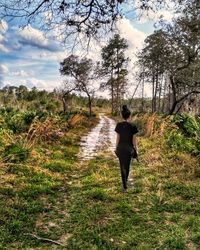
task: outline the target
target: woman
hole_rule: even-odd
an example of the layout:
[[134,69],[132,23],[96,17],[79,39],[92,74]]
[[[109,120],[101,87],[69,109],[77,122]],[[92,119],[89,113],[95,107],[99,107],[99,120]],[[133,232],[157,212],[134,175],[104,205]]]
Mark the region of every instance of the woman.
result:
[[128,180],[130,165],[131,159],[132,158],[134,153],[136,158],[137,154],[137,150],[136,139],[135,135],[138,131],[137,127],[133,125],[129,122],[131,113],[129,109],[128,109],[126,105],[123,105],[121,114],[124,120],[125,121],[119,122],[116,126],[115,131],[117,132],[116,147],[116,153],[119,159],[120,167],[121,171],[121,175],[123,187],[123,191],[126,192],[127,190],[127,180]]

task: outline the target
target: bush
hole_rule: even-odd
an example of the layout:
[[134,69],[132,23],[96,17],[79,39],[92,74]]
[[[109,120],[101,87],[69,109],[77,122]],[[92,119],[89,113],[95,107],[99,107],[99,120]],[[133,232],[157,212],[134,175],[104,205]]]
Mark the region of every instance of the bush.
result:
[[[29,123],[30,125],[31,120],[29,112],[20,112],[17,110],[13,110],[3,109],[1,110],[0,123],[0,128],[10,129],[11,130],[15,133],[25,132],[27,130]],[[32,113],[31,115],[33,116]]]
[[18,144],[12,144],[10,145],[5,147],[5,150],[3,154],[3,158],[5,162],[15,163],[19,163],[23,162],[28,159],[29,154],[29,150]]
[[187,137],[196,137],[200,136],[200,119],[198,117],[190,116],[189,114],[183,113],[181,114],[176,115],[172,121],[172,122],[176,124],[181,132]]
[[18,113],[11,116],[7,116],[6,119],[7,124],[9,129],[10,129],[15,133],[25,132],[27,129],[28,128],[24,120],[23,113]]
[[187,114],[179,114],[175,116],[171,122],[176,124],[177,128],[170,131],[167,131],[166,136],[168,146],[173,148],[177,150],[184,151],[195,155],[199,155],[200,149],[200,120],[198,117],[196,118]]
[[199,151],[196,145],[196,143],[194,139],[192,138],[187,138],[179,131],[172,131],[169,135],[167,139],[167,142],[169,146],[177,150],[184,151],[195,154],[195,155],[198,154]]
[[24,113],[23,118],[26,125],[30,125],[31,124],[33,120],[37,115],[36,111],[28,111]]
[[15,141],[13,136],[13,132],[14,131],[3,128],[0,128],[0,149],[3,148],[4,150],[4,147],[9,145]]

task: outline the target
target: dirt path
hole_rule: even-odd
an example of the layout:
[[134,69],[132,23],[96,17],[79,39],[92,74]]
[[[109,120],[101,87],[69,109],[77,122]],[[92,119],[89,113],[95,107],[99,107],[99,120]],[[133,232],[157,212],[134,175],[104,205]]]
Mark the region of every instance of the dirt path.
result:
[[115,147],[116,135],[114,130],[116,125],[115,121],[102,114],[102,115],[99,116],[100,120],[96,127],[93,128],[90,133],[83,137],[80,143],[80,151],[79,155],[80,159],[87,160],[91,159],[98,155],[100,152],[105,151],[113,152]]

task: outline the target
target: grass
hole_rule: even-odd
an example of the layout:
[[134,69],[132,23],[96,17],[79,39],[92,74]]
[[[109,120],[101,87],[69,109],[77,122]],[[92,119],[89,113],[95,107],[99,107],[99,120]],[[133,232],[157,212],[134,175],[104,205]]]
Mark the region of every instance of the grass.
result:
[[[166,148],[162,138],[147,138],[141,137],[139,141],[140,155],[140,162],[133,162],[130,177],[134,180],[126,194],[121,192],[121,183],[119,167],[116,159],[103,152],[97,157],[87,162],[79,162],[76,156],[78,149],[78,141],[83,130],[79,128],[70,130],[62,139],[55,144],[41,145],[33,151],[30,160],[23,165],[15,165],[7,172],[7,168],[1,169],[0,208],[0,249],[68,249],[79,250],[92,249],[107,250],[111,249],[142,250],[158,249],[163,250],[186,250],[196,250],[200,248],[200,194],[199,177],[195,175],[198,164],[197,159],[188,154],[174,151],[170,151]],[[34,233],[41,237],[52,239],[62,243],[64,247],[38,240],[26,233]]]

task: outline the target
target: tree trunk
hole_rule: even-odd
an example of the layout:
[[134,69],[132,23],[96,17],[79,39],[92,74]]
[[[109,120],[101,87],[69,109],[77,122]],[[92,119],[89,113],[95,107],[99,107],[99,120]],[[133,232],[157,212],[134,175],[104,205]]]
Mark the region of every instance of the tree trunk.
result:
[[144,112],[144,75],[143,73],[142,82],[142,104],[141,107],[142,105],[141,111]]
[[112,69],[111,76],[111,100],[112,104],[111,102],[112,108],[112,115],[114,115],[114,92],[113,79],[113,71]]
[[161,80],[159,86],[159,91],[158,104],[158,112],[161,112],[161,97],[163,85],[163,75],[161,75]]
[[174,112],[178,103],[177,100],[177,96],[176,98],[177,94],[176,87],[175,85],[174,78],[172,75],[169,77],[170,83],[170,84],[172,92],[172,105],[170,109],[169,113],[171,116]]
[[167,98],[165,97],[166,95],[167,84],[166,77],[164,77],[164,88],[162,102],[162,113],[166,112],[165,111],[165,100],[168,100],[164,98]]
[[111,90],[111,95],[112,101],[111,99],[112,105],[112,115],[114,115],[114,96],[113,89],[113,85],[112,83]]
[[117,96],[116,100],[117,110],[117,114],[119,114],[121,109],[120,107],[121,99],[121,92],[120,85],[121,85],[120,81],[121,81],[120,77],[120,73],[119,58],[119,48],[117,48],[117,82],[116,80],[117,88]]
[[90,118],[92,115],[92,100],[90,95],[88,95],[88,99],[89,113]]
[[152,84],[152,114],[154,111],[154,98],[155,96],[154,97],[155,93],[154,95],[155,91],[155,77],[153,73]]
[[154,107],[154,112],[158,111],[157,110],[157,95],[158,89],[159,77],[158,72],[156,72],[155,85],[154,92],[154,96],[153,101],[154,99],[153,103]]
[[176,100],[175,102],[172,103],[172,106],[169,112],[169,115],[172,115],[174,112],[176,108],[177,104]]
[[184,101],[192,94],[200,94],[200,91],[195,90],[190,92],[189,92],[177,100],[175,100],[175,102],[173,104],[169,114],[173,114],[174,113],[176,114],[179,110],[176,112],[175,111],[178,104],[182,102],[181,106],[182,104],[183,106]]
[[62,97],[63,111],[64,114],[66,114],[67,110],[67,102],[65,98],[66,97]]

